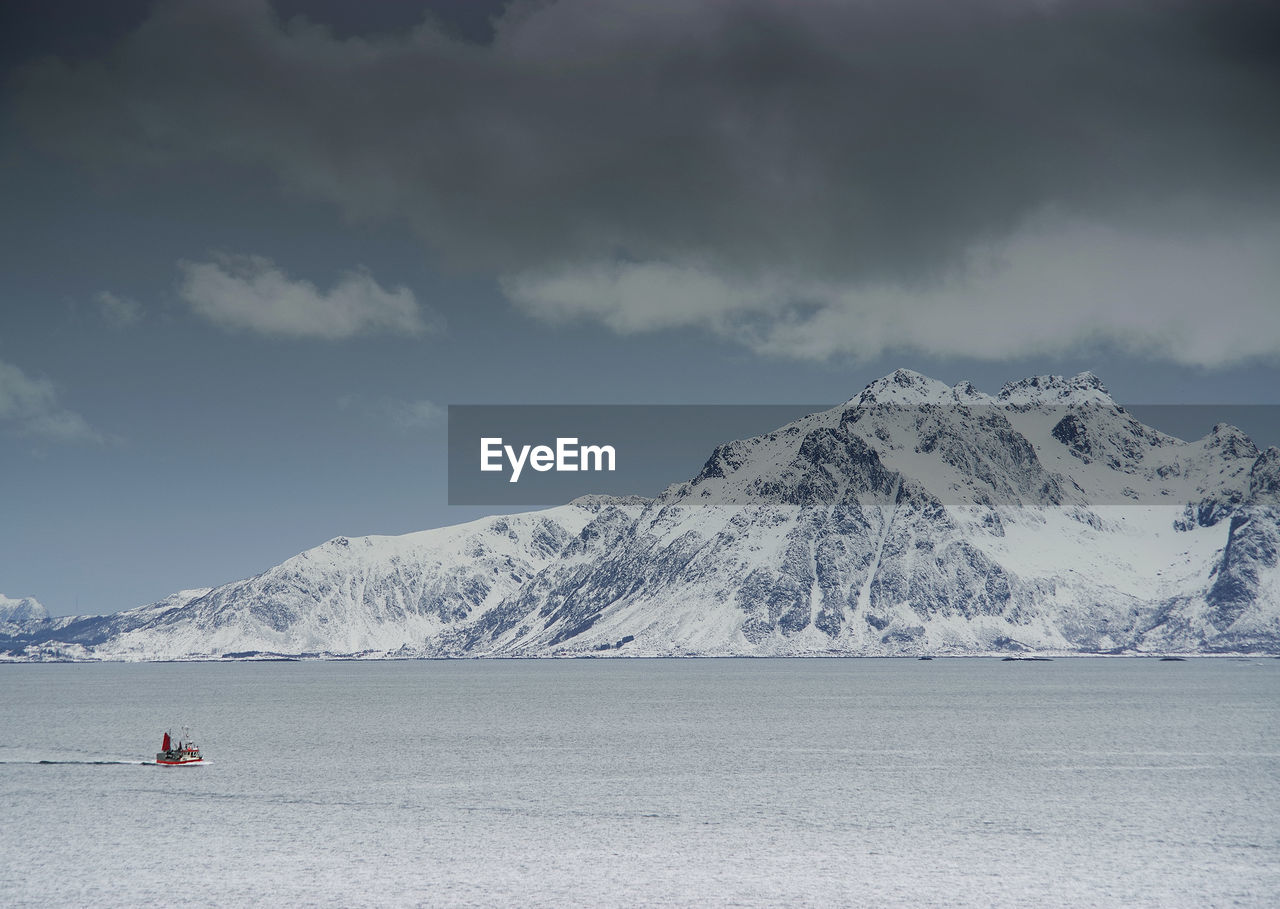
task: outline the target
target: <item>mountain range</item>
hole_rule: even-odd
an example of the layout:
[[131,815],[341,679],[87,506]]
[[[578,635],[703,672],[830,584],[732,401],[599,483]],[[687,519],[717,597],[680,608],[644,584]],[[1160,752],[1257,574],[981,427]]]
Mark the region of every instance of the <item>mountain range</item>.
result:
[[1039,376],[1008,384],[996,396],[898,369],[843,404],[758,436],[716,446],[698,475],[651,498],[588,496],[561,506],[398,536],[337,537],[244,581],[176,593],[159,602],[112,615],[51,618],[37,601],[0,598],[0,659],[140,660],[272,657],[723,656],[1080,653],[1280,653],[1280,448],[1259,449],[1240,429],[1220,423],[1202,438],[1187,442],[1147,426],[1115,403],[1095,375]]

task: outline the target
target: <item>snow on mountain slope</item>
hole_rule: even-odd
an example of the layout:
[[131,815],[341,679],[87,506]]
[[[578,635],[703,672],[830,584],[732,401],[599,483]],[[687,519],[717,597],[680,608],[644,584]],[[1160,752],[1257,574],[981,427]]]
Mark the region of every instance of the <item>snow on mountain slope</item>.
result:
[[[1105,651],[1130,648],[1221,649],[1239,640],[1267,650],[1279,639],[1275,607],[1260,600],[1268,541],[1252,539],[1231,549],[1221,520],[1195,520],[1205,507],[1229,511],[1247,499],[1258,451],[1238,430],[1221,425],[1203,439],[1187,443],[1147,427],[1113,404],[1096,376],[1038,377],[1008,386],[995,397],[902,370],[874,383],[847,404],[760,436],[719,446],[693,481],[672,486],[595,558],[566,570],[556,563],[485,625],[471,646],[485,653],[611,653],[626,636],[628,652],[731,654],[974,652],[1027,649]],[[1254,609],[1227,624],[1209,620],[1215,588],[1221,601],[1244,596]],[[1174,630],[1166,622],[1178,604],[1197,613]],[[1254,622],[1247,637],[1235,622]],[[1247,565],[1231,568],[1232,551]]]
[[49,615],[46,608],[35,598],[10,598],[0,593],[0,636],[14,636],[30,633],[49,623]]
[[6,645],[12,657],[147,659],[272,653],[425,656],[900,654],[907,653],[1280,651],[1280,450],[1261,451],[1239,430],[1221,423],[1200,440],[1183,441],[1144,425],[1114,403],[1094,375],[1034,377],[1006,385],[996,396],[899,369],[841,405],[759,436],[718,445],[698,475],[651,500],[590,497],[547,511],[500,517],[398,537],[337,538],[245,581],[183,594],[116,616],[59,620]]
[[74,649],[58,655],[77,656],[76,647],[97,658],[132,660],[182,658],[220,655],[405,653],[412,656],[431,651],[430,641],[492,607],[545,567],[603,506],[604,499],[588,497],[564,506],[534,513],[493,517],[463,524],[399,536],[338,537],[290,559],[256,577],[215,588],[179,593],[162,602],[112,616],[75,619],[57,632],[56,639]]
[[[123,635],[146,624],[185,615],[182,610],[200,597],[208,593],[212,588],[198,588],[180,591],[154,603],[106,616],[68,616],[49,619],[43,627],[12,639],[7,647],[9,657],[18,655],[39,659],[81,659],[107,656],[112,643]],[[152,655],[147,659],[164,659],[168,656]],[[5,655],[0,647],[0,658]]]

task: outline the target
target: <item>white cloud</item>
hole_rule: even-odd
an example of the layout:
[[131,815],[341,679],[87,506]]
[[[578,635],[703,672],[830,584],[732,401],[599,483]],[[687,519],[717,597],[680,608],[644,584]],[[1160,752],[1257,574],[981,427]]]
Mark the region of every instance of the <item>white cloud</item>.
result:
[[93,429],[81,415],[59,406],[55,387],[48,379],[30,377],[16,366],[0,360],[0,421],[9,425],[17,435],[57,442],[102,442],[102,436]]
[[440,424],[446,413],[445,407],[426,399],[406,400],[391,397],[373,400],[357,395],[342,395],[336,402],[340,410],[357,410],[378,420],[386,422],[403,431],[413,431],[427,428]]
[[383,411],[401,429],[409,430],[425,428],[440,423],[445,413],[445,408],[428,400],[406,401],[393,400],[384,402]]
[[109,322],[121,327],[135,323],[142,318],[142,307],[138,301],[104,290],[95,295],[94,300],[97,304],[103,317]]
[[705,267],[657,262],[597,263],[583,267],[547,272],[520,273],[503,277],[499,282],[506,296],[542,317],[555,320],[583,317],[596,320],[623,334],[695,325],[725,328],[743,314],[774,311],[786,305],[784,289],[763,283],[733,280]]
[[1102,345],[1193,366],[1218,367],[1253,359],[1275,358],[1280,350],[1280,311],[1273,288],[1280,287],[1280,221],[1195,239],[1045,217],[1005,241],[972,247],[964,265],[926,285],[844,283],[772,270],[750,277],[714,272],[698,266],[662,263],[593,265],[545,273],[520,273],[503,278],[502,287],[511,299],[542,318],[594,320],[622,333],[689,327],[706,329],[772,355],[819,359],[842,354],[868,358],[902,350],[1000,361],[1010,356],[1053,355]]
[[209,262],[179,261],[178,266],[182,275],[178,290],[180,298],[202,317],[225,328],[246,330],[265,335],[307,338],[338,339],[381,331],[415,336],[432,328],[410,289],[403,286],[385,290],[364,267],[343,272],[331,289],[322,291],[309,281],[291,278],[270,259],[253,255],[219,255]]

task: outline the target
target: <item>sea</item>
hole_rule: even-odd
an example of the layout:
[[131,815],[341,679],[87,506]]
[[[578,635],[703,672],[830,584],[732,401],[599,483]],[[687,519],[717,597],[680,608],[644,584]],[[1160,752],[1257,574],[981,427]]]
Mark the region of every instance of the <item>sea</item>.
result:
[[[977,659],[863,659],[627,659],[0,665],[0,904],[7,906],[675,906],[1280,907],[1280,660],[1085,658],[1023,663]],[[152,764],[164,731],[185,724],[206,757],[203,766],[163,767]]]

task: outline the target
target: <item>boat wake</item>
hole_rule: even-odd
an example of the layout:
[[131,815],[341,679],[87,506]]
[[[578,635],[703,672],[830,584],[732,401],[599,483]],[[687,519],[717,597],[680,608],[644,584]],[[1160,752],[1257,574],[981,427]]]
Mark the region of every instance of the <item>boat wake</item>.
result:
[[0,765],[146,765],[153,762],[134,760],[62,760],[32,759],[30,760],[0,760]]

